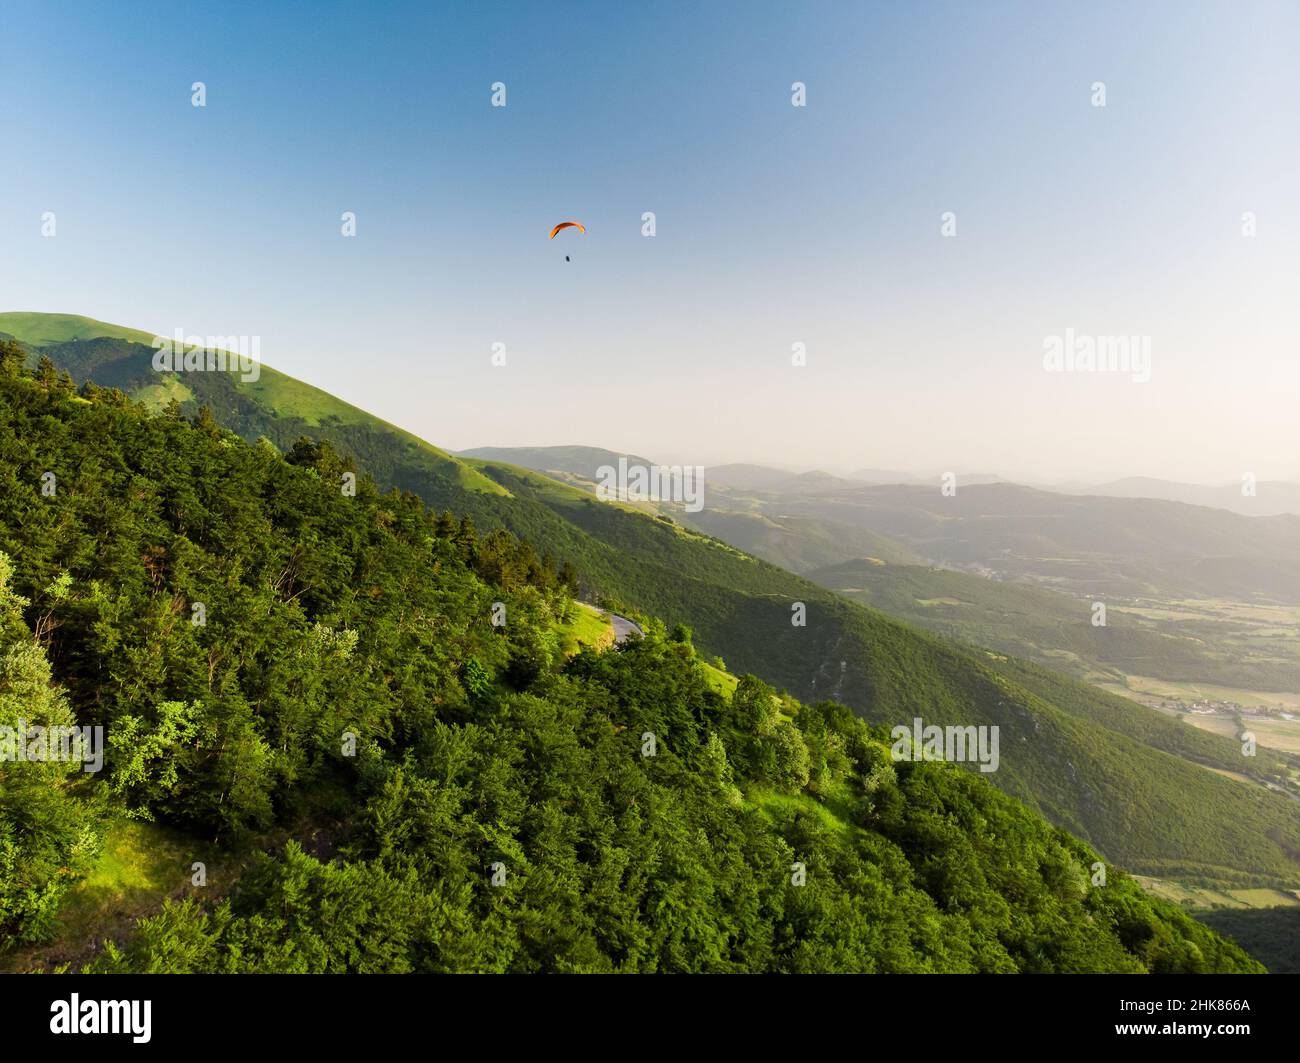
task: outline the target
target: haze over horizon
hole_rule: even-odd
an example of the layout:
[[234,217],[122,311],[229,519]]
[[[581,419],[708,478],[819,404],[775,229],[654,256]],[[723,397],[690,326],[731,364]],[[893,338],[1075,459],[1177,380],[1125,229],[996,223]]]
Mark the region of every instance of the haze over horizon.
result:
[[[698,463],[706,468],[739,465],[762,467],[788,472],[793,476],[812,473],[822,473],[841,478],[865,478],[868,472],[882,474],[874,482],[885,483],[890,476],[901,476],[908,480],[936,478],[949,470],[960,480],[964,477],[994,478],[1027,486],[1064,490],[1102,486],[1127,480],[1159,480],[1168,484],[1204,487],[1239,487],[1241,480],[1210,482],[1179,481],[1162,477],[1130,476],[1095,479],[1063,478],[1045,479],[1007,474],[1003,470],[959,465],[950,470],[905,466],[890,468],[867,464],[838,464],[834,463],[792,464],[781,461],[752,461],[743,457],[721,460],[660,450],[643,452],[632,448],[607,447],[593,441],[521,444],[514,448],[490,443],[457,449],[453,453],[466,454],[489,449],[540,449],[574,447],[589,447],[617,454],[634,455],[664,465]],[[1276,477],[1279,482],[1300,483],[1300,476]]]
[[[726,461],[838,469],[981,470],[1024,481],[1094,483],[1140,475],[1205,485],[1300,476],[1300,298],[1300,72],[1289,53],[1300,19],[1293,4],[1119,6],[1045,12],[1023,3],[980,12],[956,4],[913,10],[764,3],[753,22],[656,3],[617,13],[589,3],[548,11],[526,4],[315,8],[310,30],[293,10],[247,11],[237,26],[218,11],[7,4],[7,30],[42,47],[16,50],[0,69],[0,129],[15,160],[0,176],[0,310],[63,311],[157,332],[259,335],[265,361],[448,449],[581,443],[706,465]],[[1065,334],[1149,337],[1152,375],[1045,372],[1044,340]],[[571,217],[589,229],[546,240],[551,224]],[[340,236],[342,212],[356,212],[357,237]],[[191,107],[192,82],[206,83],[207,106]],[[506,83],[507,107],[490,106],[493,83]],[[793,82],[807,85],[807,107],[791,106]],[[506,344],[507,366],[491,365],[492,344]],[[806,344],[807,366],[790,365],[794,343]],[[656,236],[641,235],[644,211],[656,213]],[[42,236],[44,213],[57,215],[57,236]],[[956,214],[956,235],[941,236],[943,213]],[[1093,106],[1094,82],[1106,83],[1106,107]]]

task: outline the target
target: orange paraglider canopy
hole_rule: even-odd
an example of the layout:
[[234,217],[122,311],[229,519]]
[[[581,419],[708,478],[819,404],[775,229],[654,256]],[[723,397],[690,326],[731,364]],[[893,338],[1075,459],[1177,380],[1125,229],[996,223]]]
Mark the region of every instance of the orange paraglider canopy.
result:
[[556,225],[550,232],[549,239],[552,239],[562,230],[569,227],[575,227],[585,235],[586,229],[581,223],[574,221],[566,221]]

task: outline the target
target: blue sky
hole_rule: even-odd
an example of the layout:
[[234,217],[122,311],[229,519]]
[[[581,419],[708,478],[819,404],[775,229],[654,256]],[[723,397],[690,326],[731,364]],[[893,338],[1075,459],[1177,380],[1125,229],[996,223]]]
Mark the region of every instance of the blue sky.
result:
[[[0,124],[7,160],[0,178],[0,309],[69,311],[154,331],[260,335],[265,360],[447,447],[588,442],[676,460],[996,471],[1037,480],[1152,475],[1207,481],[1300,475],[1300,63],[1300,8],[1293,4],[429,4],[30,4],[6,2]],[[1070,328],[1082,334],[1150,336],[1152,380],[1043,371],[1043,338]],[[546,241],[550,225],[570,217],[589,227]],[[339,236],[341,212],[357,213],[357,238]],[[208,106],[190,106],[192,82],[207,83]],[[807,84],[807,107],[790,106],[793,81]],[[808,366],[790,366],[792,343],[807,344]],[[43,212],[56,212],[57,237],[40,236]],[[507,84],[507,107],[489,106],[495,81]],[[943,212],[957,214],[956,237],[939,235]],[[1106,82],[1107,107],[1090,105],[1093,82]],[[641,236],[642,212],[656,212],[657,236]],[[507,366],[490,365],[492,343],[507,344]],[[1241,236],[1244,211],[1258,216],[1255,238]]]

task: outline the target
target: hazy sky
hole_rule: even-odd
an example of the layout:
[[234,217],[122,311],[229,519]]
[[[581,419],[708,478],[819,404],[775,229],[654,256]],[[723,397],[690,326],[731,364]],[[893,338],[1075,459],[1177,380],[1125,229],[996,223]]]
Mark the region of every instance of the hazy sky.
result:
[[[1149,475],[1204,481],[1300,476],[1300,4],[795,3],[31,4],[4,0],[0,73],[0,310],[70,311],[157,332],[260,335],[264,360],[446,447],[587,443],[680,460],[993,471],[1041,480]],[[1044,341],[1064,333],[1149,336],[1152,376],[1044,371]],[[589,227],[547,241],[549,227],[572,217]],[[342,212],[357,213],[358,236],[340,236]],[[192,82],[207,83],[207,107],[191,107]],[[807,84],[807,107],[791,106],[794,81]],[[656,212],[657,235],[641,236],[643,211]],[[491,107],[491,85],[505,82],[507,106]],[[41,237],[44,212],[56,213],[57,236]],[[506,343],[507,366],[490,365],[494,342]],[[943,212],[956,214],[956,236],[940,235]],[[807,366],[790,365],[795,342],[806,344]],[[1256,236],[1242,236],[1244,212],[1256,215]],[[1106,107],[1092,106],[1097,81],[1105,83]]]

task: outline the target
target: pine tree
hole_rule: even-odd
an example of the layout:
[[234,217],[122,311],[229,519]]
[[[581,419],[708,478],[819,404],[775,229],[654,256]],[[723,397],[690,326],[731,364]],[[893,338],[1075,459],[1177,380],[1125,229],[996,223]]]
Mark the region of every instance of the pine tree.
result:
[[200,407],[195,423],[196,427],[206,435],[212,438],[218,438],[221,433],[221,428],[209,406],[205,404]]
[[0,343],[0,376],[9,377],[17,377],[21,375],[26,362],[26,353],[18,343],[9,339],[2,339]]
[[54,362],[46,355],[42,354],[39,360],[36,377],[47,391],[54,391],[58,382],[58,374]]
[[579,591],[578,575],[573,565],[566,558],[561,564],[559,572],[559,577],[560,583],[568,589],[571,595],[576,596]]
[[461,559],[468,562],[475,556],[477,541],[477,534],[474,522],[470,516],[464,515],[461,519],[453,540],[457,548],[457,553]]
[[[80,764],[62,760],[13,763],[0,759],[0,951],[10,944],[42,940],[53,930],[61,897],[88,868],[99,844],[89,805],[72,796],[68,783],[80,773]],[[62,692],[52,685],[50,663],[21,617],[26,602],[11,590],[12,565],[8,556],[0,552],[0,725],[25,742],[28,727],[71,727],[76,721]]]

